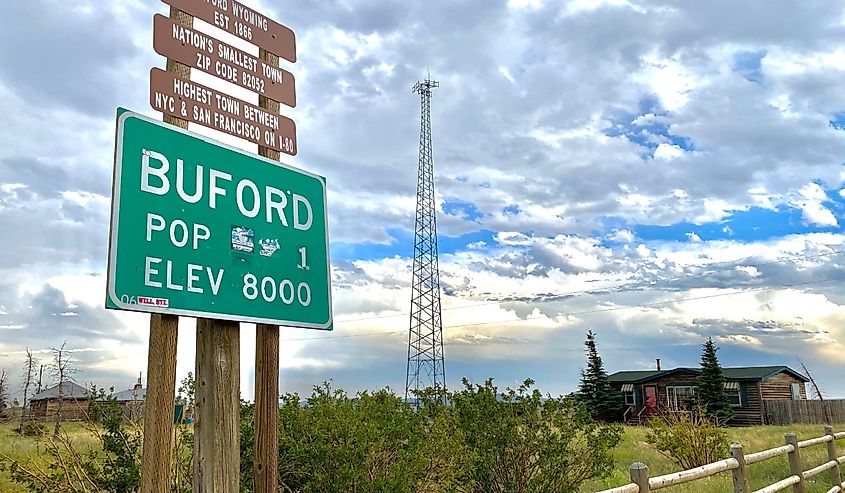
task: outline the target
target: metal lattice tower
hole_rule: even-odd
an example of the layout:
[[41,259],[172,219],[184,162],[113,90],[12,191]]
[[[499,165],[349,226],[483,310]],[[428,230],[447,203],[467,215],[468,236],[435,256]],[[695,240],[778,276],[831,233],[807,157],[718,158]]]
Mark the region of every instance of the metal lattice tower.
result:
[[412,290],[407,371],[405,395],[406,400],[413,397],[415,391],[432,387],[445,394],[445,374],[442,331],[440,289],[437,236],[435,208],[430,105],[433,88],[438,88],[440,83],[429,78],[414,85],[413,92],[421,96],[421,121],[414,253]]

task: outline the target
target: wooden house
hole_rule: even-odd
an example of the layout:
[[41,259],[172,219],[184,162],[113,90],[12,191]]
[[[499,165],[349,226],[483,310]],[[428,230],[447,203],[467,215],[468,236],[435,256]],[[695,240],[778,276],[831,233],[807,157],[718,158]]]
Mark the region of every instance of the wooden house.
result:
[[[685,404],[695,393],[700,372],[700,368],[676,368],[667,370],[621,371],[609,376],[612,385],[618,390],[625,405],[624,421],[639,425],[649,416],[665,410],[672,412],[684,410]],[[786,366],[750,367],[723,368],[725,379],[725,391],[734,410],[734,415],[727,424],[738,426],[766,424],[764,400],[802,400],[807,398],[805,383],[809,381],[806,377]]]
[[90,392],[82,386],[72,382],[62,382],[61,387],[57,385],[39,392],[30,399],[30,410],[34,419],[41,420],[54,420],[61,407],[61,421],[81,421],[87,419]]
[[143,416],[144,406],[146,395],[146,390],[139,381],[133,388],[116,393],[112,396],[118,403],[126,417],[131,420],[137,419]]

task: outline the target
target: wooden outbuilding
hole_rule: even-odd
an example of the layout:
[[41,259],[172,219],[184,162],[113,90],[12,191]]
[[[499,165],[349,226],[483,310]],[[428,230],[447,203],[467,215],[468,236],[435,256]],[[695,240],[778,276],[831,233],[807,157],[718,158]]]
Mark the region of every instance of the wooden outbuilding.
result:
[[34,395],[30,400],[30,410],[34,419],[39,420],[54,420],[61,407],[61,421],[82,421],[87,419],[88,415],[90,391],[73,382],[65,382],[60,385],[56,385]]
[[130,420],[138,419],[143,416],[144,406],[146,395],[146,390],[139,381],[133,388],[116,393],[112,396],[120,406],[125,416]]
[[[664,411],[675,412],[684,410],[688,401],[695,395],[698,379],[701,372],[700,368],[676,368],[667,370],[621,371],[609,376],[611,383],[620,393],[620,397],[625,403],[624,421],[633,424],[640,424],[650,416]],[[809,381],[805,376],[786,366],[748,367],[723,368],[725,379],[725,391],[735,413],[727,424],[738,426],[767,424],[764,402],[775,400],[807,400],[805,383]]]

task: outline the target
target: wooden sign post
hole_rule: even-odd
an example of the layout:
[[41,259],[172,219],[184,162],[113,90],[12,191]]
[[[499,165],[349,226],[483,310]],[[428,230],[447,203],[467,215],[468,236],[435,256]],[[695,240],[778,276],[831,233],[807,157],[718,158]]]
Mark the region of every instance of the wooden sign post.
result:
[[[278,325],[331,328],[328,252],[324,249],[327,242],[325,178],[211,140],[128,110],[118,109],[117,140],[107,306],[155,313],[150,365],[151,389],[171,388],[157,391],[161,399],[151,398],[150,425],[163,423],[158,436],[168,436],[172,410],[173,366],[156,361],[163,353],[155,331],[163,327],[161,316],[173,316],[170,334],[175,337],[176,315],[197,317],[197,346],[195,491],[230,491],[238,481],[239,322],[253,322],[259,325],[257,363],[258,448],[255,480],[271,489],[277,484],[275,436],[278,407]],[[188,164],[194,182],[201,173],[212,177],[226,176],[230,186],[218,181],[216,207],[187,195],[178,178]],[[284,197],[277,184],[283,184],[300,210],[282,208],[280,198],[272,215],[255,214],[258,202],[245,206],[239,190],[264,188],[277,197]],[[163,464],[146,471],[167,471],[168,445],[151,438],[144,453],[148,461],[164,460]],[[167,474],[146,472],[143,479],[145,487],[153,491],[167,490]],[[278,209],[291,219],[286,226]],[[165,223],[177,225],[167,233]],[[168,163],[177,162],[167,173]]]
[[[219,493],[237,491],[239,479],[239,323],[200,318],[197,322],[196,343],[196,397],[194,458],[195,462],[194,491],[205,493]],[[279,326],[257,323],[256,332],[255,387],[255,425],[254,484],[256,493],[278,492]],[[259,154],[276,161],[280,159],[279,146],[291,154],[295,154],[295,127],[282,135],[292,135],[293,147],[282,144],[284,138],[272,139],[273,147],[259,146]],[[190,67],[168,58],[167,69],[183,80],[190,80]],[[173,21],[189,28],[193,26],[193,17],[171,6],[171,17]],[[278,116],[280,103],[259,93],[259,106]],[[264,66],[278,67],[279,57],[261,47],[259,57]],[[165,114],[165,121],[186,129],[189,121]],[[168,393],[166,387],[160,390],[165,395],[173,395],[175,380],[175,339],[172,344],[174,377]],[[295,94],[292,89],[281,98],[291,105],[295,104]],[[170,453],[159,453],[159,457],[170,457]],[[154,367],[154,360],[151,351],[150,366]],[[145,478],[156,477],[151,471]],[[285,76],[292,78],[288,72],[280,71]]]
[[[142,452],[141,493],[169,493],[171,485],[175,386],[176,380],[176,358],[178,338],[178,316],[157,314],[151,314],[150,319],[150,338],[148,351],[147,388],[144,422],[144,439]],[[168,59],[166,69],[185,79],[190,78],[190,67]],[[193,18],[172,7],[170,17],[176,22],[188,27],[193,27]],[[187,129],[187,122],[165,115],[164,122]]]
[[172,315],[150,314],[150,337],[148,353],[147,389],[144,413],[144,438],[142,454],[141,493],[168,493],[170,489],[172,467],[171,463],[173,440],[173,408],[176,374],[176,356],[178,325],[178,317]]
[[255,493],[275,493],[279,491],[278,458],[278,422],[279,400],[279,326],[258,324],[256,328],[255,391],[255,426],[254,463],[253,467],[254,489]]
[[[278,421],[279,399],[279,326],[258,324],[256,328],[255,395],[255,447],[253,472],[255,493],[275,493],[279,491],[278,482]],[[274,114],[279,114],[280,103],[259,95],[259,106]],[[259,56],[262,61],[272,66],[278,66],[279,57],[261,48]],[[280,160],[280,153],[270,148],[259,146],[259,154],[273,160]]]
[[199,319],[197,323],[196,382],[196,408],[194,426],[194,472],[193,491],[199,493],[225,493],[238,491],[240,472],[239,410],[240,384],[240,348],[239,343],[240,323],[209,319]]
[[[212,319],[199,318],[196,323],[195,407],[194,420],[194,470],[193,491],[204,493],[221,493],[237,491],[239,482],[239,418],[240,372],[239,323]],[[166,476],[144,475],[142,470],[142,483],[159,483],[156,488],[147,490],[164,493],[170,489],[170,472],[169,467]],[[175,360],[176,344],[172,344],[173,360],[173,377],[168,376],[168,381],[172,380],[166,414],[170,423],[168,436],[172,436],[173,408],[173,397],[175,389]],[[167,58],[167,71],[175,73],[177,77],[189,81],[191,68],[177,61]],[[189,28],[193,27],[193,17],[171,6],[170,18],[175,22]],[[165,114],[164,121],[184,129],[188,129],[188,121]],[[170,466],[172,442],[168,440],[168,448],[164,450],[154,450],[149,452],[166,458]],[[150,358],[150,368],[161,363]],[[147,456],[146,435],[144,451]]]
[[[141,485],[141,493],[167,493],[171,488],[176,356],[179,316],[197,316],[193,492],[230,493],[240,488],[240,322],[256,322],[254,487],[257,493],[279,492],[278,453],[279,371],[279,324],[326,330],[332,329],[330,274],[325,179],[279,162],[281,154],[296,155],[298,146],[294,121],[280,114],[280,105],[296,106],[295,77],[279,66],[280,58],[296,62],[295,35],[290,29],[235,1],[161,0],[170,6],[170,16],[154,15],[154,49],[167,58],[166,71],[151,69],[150,105],[164,114],[164,122],[186,130],[190,121],[257,144],[260,158],[119,108],[106,308],[151,312]],[[222,91],[190,81],[192,67],[258,94],[258,105],[227,95]],[[193,28],[195,17],[259,47],[258,57]],[[184,189],[184,170],[190,168],[197,181],[191,196]],[[209,173],[207,203],[203,201],[203,169]],[[235,201],[240,215],[229,220]],[[236,184],[227,195],[223,184]],[[163,240],[168,223],[170,242]],[[245,190],[254,194],[244,203]],[[227,165],[228,172],[211,167]],[[173,182],[178,195],[170,193]]]

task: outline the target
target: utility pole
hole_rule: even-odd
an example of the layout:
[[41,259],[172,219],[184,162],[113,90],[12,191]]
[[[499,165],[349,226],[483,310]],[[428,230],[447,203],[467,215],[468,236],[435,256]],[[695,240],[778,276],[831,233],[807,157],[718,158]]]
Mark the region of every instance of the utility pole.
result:
[[421,97],[421,117],[415,236],[412,282],[412,303],[411,307],[405,396],[406,402],[418,391],[432,386],[444,399],[446,389],[442,329],[437,233],[435,211],[434,178],[431,127],[431,103],[432,89],[439,87],[439,82],[431,80],[429,76],[426,80],[416,83],[412,90]]

